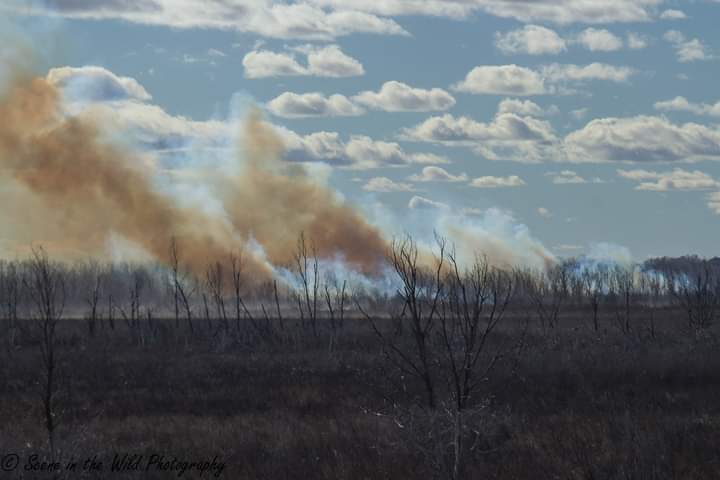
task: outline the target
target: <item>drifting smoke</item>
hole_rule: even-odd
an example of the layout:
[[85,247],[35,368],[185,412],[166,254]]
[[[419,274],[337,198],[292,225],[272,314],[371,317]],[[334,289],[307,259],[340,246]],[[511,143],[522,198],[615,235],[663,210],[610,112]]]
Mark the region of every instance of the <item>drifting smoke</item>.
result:
[[243,167],[238,175],[222,185],[222,196],[226,210],[234,227],[239,231],[248,233],[262,246],[269,260],[275,265],[286,265],[292,261],[298,236],[302,231],[313,244],[321,258],[341,257],[343,261],[367,274],[378,274],[388,248],[379,231],[373,227],[355,210],[338,200],[335,194],[325,187],[314,182],[302,166],[281,161],[283,143],[268,124],[263,123],[257,112],[251,112],[237,146],[243,154]]
[[[193,208],[181,207],[170,197],[156,191],[150,181],[152,173],[139,156],[103,141],[100,128],[86,117],[62,115],[59,91],[44,78],[20,78],[8,88],[0,102],[0,169],[16,183],[12,207],[30,218],[37,228],[48,227],[53,230],[33,232],[36,238],[52,238],[50,245],[55,253],[100,253],[113,235],[119,235],[135,244],[156,259],[166,262],[172,237],[177,237],[182,250],[183,260],[197,274],[201,274],[209,261],[221,260],[254,240],[261,246],[265,256],[273,265],[291,262],[299,233],[303,232],[313,241],[320,257],[343,259],[366,273],[378,272],[385,252],[385,244],[380,234],[357,213],[342,203],[328,190],[311,182],[301,167],[284,167],[279,160],[282,153],[281,143],[256,114],[250,116],[241,135],[245,157],[241,174],[222,183],[222,198],[228,215],[224,218]],[[270,277],[272,266],[260,255],[244,255],[248,277],[259,281]]]

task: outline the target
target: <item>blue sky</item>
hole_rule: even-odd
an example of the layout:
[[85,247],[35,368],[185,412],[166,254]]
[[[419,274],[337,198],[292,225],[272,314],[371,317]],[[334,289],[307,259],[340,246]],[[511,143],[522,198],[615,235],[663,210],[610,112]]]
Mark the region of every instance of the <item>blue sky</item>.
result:
[[255,103],[286,144],[286,160],[313,164],[334,190],[381,227],[418,231],[449,211],[490,230],[499,211],[510,224],[508,236],[522,229],[557,256],[585,254],[599,241],[628,247],[638,261],[653,255],[716,255],[720,221],[720,94],[717,89],[720,55],[720,1],[611,0],[606,2],[579,0],[521,2],[505,0],[410,0],[273,2],[269,0],[47,0],[43,2],[9,1],[2,8],[8,19],[0,28],[31,38],[41,57],[36,73],[53,77],[77,103],[125,102],[134,108],[114,107],[118,120],[139,138],[127,140],[185,166],[203,149],[176,155],[166,147],[216,145],[228,119]]

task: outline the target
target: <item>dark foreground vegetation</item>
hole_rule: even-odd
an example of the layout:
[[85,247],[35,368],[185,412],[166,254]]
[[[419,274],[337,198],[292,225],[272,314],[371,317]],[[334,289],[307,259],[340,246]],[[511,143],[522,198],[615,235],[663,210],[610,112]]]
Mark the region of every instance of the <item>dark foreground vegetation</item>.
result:
[[[3,263],[0,269],[0,455],[15,454],[22,460],[17,470],[0,472],[0,478],[209,478],[256,479],[697,479],[720,478],[720,360],[716,321],[720,305],[720,271],[714,261],[661,259],[628,268],[582,260],[565,262],[540,271],[494,269],[481,258],[469,264],[456,262],[454,251],[439,238],[433,261],[425,262],[410,238],[395,243],[388,260],[395,284],[387,292],[352,284],[327,273],[302,238],[287,280],[249,289],[239,256],[211,265],[203,278],[184,272],[180,247],[172,245],[168,268],[88,264],[70,266],[53,263],[40,249],[27,261]],[[112,457],[123,453],[224,463],[223,471],[207,472],[150,469],[110,473]],[[45,472],[21,468],[32,455],[47,465],[94,457],[104,469]]]

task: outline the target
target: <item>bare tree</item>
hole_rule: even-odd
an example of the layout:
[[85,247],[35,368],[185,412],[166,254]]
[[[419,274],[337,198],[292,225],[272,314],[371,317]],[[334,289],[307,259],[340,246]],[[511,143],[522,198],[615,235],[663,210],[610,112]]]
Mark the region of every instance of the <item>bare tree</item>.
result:
[[39,332],[39,340],[43,369],[43,381],[42,402],[51,460],[55,463],[57,456],[55,438],[55,434],[58,423],[56,402],[58,361],[57,354],[57,326],[64,313],[66,297],[66,285],[61,269],[50,261],[42,247],[32,249],[32,256],[28,264],[28,276],[24,279],[25,287],[34,308],[34,316],[35,324]]
[[337,340],[338,332],[342,330],[344,326],[345,311],[345,307],[347,299],[347,281],[343,280],[341,287],[337,279],[334,275],[329,275],[325,282],[324,289],[326,305],[328,310],[330,329],[330,337],[328,351],[331,355]]
[[700,330],[705,330],[713,324],[720,308],[720,276],[712,269],[707,261],[701,261],[693,267],[694,271],[683,274],[673,273],[672,283],[674,287],[672,291],[673,295],[687,313],[688,325],[691,329]]
[[[434,258],[434,268],[425,267],[419,263],[419,253],[417,243],[407,234],[400,240],[396,239],[392,242],[389,256],[389,260],[401,284],[396,292],[402,303],[402,312],[391,314],[392,332],[383,332],[372,317],[357,303],[358,307],[371,324],[376,334],[382,341],[389,359],[405,374],[419,379],[424,387],[427,407],[433,410],[437,407],[435,376],[434,370],[437,359],[431,344],[438,322],[440,302],[445,289],[443,274],[446,258],[446,240],[436,235],[437,251]],[[402,334],[405,322],[409,323],[412,347],[406,345]]]
[[630,334],[632,329],[631,318],[631,312],[633,303],[633,299],[636,292],[635,276],[636,270],[634,266],[625,267],[618,265],[612,270],[612,293],[614,294],[616,307],[616,316],[617,322],[621,331],[626,334]]
[[[180,304],[183,308],[185,313],[188,328],[191,333],[194,333],[193,318],[193,314],[191,304],[191,297],[196,289],[192,286],[186,286],[187,282],[180,271],[180,254],[178,242],[174,236],[171,240],[170,255],[173,284],[175,323],[177,329],[179,326],[179,314]],[[191,285],[195,284],[192,281]]]
[[22,284],[21,275],[17,266],[16,262],[3,262],[0,265],[0,297],[2,300],[0,307],[7,324],[8,340],[10,348],[15,345],[15,340],[18,327],[18,307],[20,302],[21,288]]
[[222,264],[218,261],[217,261],[209,266],[206,272],[206,284],[213,301],[214,301],[218,318],[222,321],[226,331],[229,331],[229,325],[224,296],[225,295],[224,274]]
[[128,308],[126,311],[122,306],[118,308],[128,328],[136,342],[142,345],[144,344],[144,337],[140,321],[141,317],[141,300],[142,292],[145,286],[145,277],[141,271],[137,270],[132,273],[132,280],[129,289]]
[[474,393],[509,350],[506,345],[490,347],[489,341],[505,314],[514,291],[513,277],[506,272],[489,267],[487,259],[478,257],[469,267],[461,268],[454,251],[447,253],[449,268],[446,284],[446,293],[442,298],[440,313],[439,348],[445,358],[444,364],[449,371],[450,394],[453,401],[453,462],[451,470],[451,479],[461,478],[464,450],[464,412],[469,406]]
[[298,296],[297,300],[302,322],[307,317],[313,332],[314,336],[318,337],[317,322],[318,293],[320,286],[319,278],[320,272],[317,251],[314,244],[309,248],[306,241],[304,232],[301,232],[298,239],[296,251],[294,255],[295,266],[300,279],[302,291]]
[[86,302],[89,309],[88,315],[86,319],[88,328],[88,333],[90,337],[94,337],[96,332],[97,324],[100,317],[99,313],[102,283],[102,276],[99,265],[95,262],[91,262],[89,266],[91,275],[89,292],[86,297]]
[[608,269],[603,265],[598,265],[591,268],[587,268],[581,273],[584,295],[587,299],[592,309],[592,321],[593,327],[596,332],[599,330],[599,311],[600,303],[608,283]]

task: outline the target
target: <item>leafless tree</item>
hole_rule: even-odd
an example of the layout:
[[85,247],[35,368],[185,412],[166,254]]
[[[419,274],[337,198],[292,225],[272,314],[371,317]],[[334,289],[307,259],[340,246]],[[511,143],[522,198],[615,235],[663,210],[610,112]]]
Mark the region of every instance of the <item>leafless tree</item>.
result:
[[449,371],[450,392],[454,406],[452,410],[454,419],[453,440],[453,463],[450,478],[460,478],[464,451],[463,415],[477,389],[508,351],[506,346],[495,346],[491,352],[489,341],[499,323],[503,319],[513,294],[514,284],[512,275],[498,269],[490,268],[486,258],[477,257],[469,267],[460,267],[455,252],[451,250],[447,255],[449,270],[446,283],[446,293],[442,298],[440,313],[440,348]]
[[222,264],[218,261],[217,261],[209,266],[206,272],[206,284],[215,306],[218,318],[222,321],[225,329],[227,332],[229,329],[229,325],[225,302],[225,294],[224,273]]
[[617,322],[621,331],[626,334],[630,334],[632,329],[631,318],[631,312],[636,291],[636,285],[635,280],[636,268],[633,266],[624,267],[617,264],[612,272],[611,290],[615,298],[616,308],[616,316]]
[[28,274],[24,280],[24,286],[30,298],[34,311],[35,324],[39,333],[39,342],[43,367],[42,402],[51,460],[56,461],[57,456],[55,440],[55,434],[58,423],[56,402],[58,358],[57,341],[57,326],[63,315],[66,301],[66,287],[61,269],[50,261],[42,247],[32,249],[32,256],[28,264]]
[[192,285],[188,287],[183,275],[180,270],[180,252],[178,243],[175,237],[171,238],[170,255],[170,263],[172,274],[172,278],[174,297],[174,302],[175,324],[177,329],[179,326],[179,316],[180,304],[184,310],[189,331],[192,333],[194,332],[193,320],[193,314],[191,304],[191,298],[195,290]]
[[345,310],[347,299],[347,281],[343,280],[341,287],[337,278],[333,275],[328,275],[324,285],[325,300],[329,315],[330,333],[328,352],[332,354],[337,340],[338,332],[342,330],[344,326],[345,314]]
[[141,301],[142,293],[146,283],[145,277],[141,271],[137,270],[132,273],[132,280],[129,289],[128,308],[119,307],[120,312],[128,328],[136,342],[142,345],[144,344],[144,337],[141,324]]
[[693,267],[694,271],[683,274],[673,273],[672,282],[674,286],[672,294],[687,313],[688,325],[691,329],[700,330],[705,330],[713,324],[720,308],[720,275],[712,270],[707,261],[702,261]]
[[100,318],[99,312],[103,277],[99,265],[95,262],[91,262],[89,266],[91,275],[90,279],[91,283],[86,299],[89,311],[86,319],[88,328],[88,333],[90,337],[94,337],[96,332],[97,324]]
[[318,337],[317,320],[317,311],[318,307],[320,283],[319,278],[320,274],[319,261],[316,248],[314,244],[308,247],[304,232],[301,232],[298,239],[296,251],[294,255],[294,260],[297,273],[300,279],[301,287],[302,291],[297,296],[297,302],[303,324],[306,318],[312,329],[314,337]]
[[593,327],[596,332],[599,330],[599,309],[601,300],[607,287],[609,270],[602,264],[583,270],[581,274],[584,295],[587,299],[590,305],[592,312],[592,321]]
[[20,301],[22,283],[21,279],[21,275],[16,262],[2,262],[0,265],[0,298],[2,299],[0,308],[7,324],[8,340],[11,349],[15,344],[15,340],[18,327],[18,308]]
[[[389,359],[406,375],[420,380],[424,388],[427,406],[432,410],[437,408],[435,369],[437,359],[431,344],[438,324],[439,308],[445,288],[443,274],[446,258],[446,240],[437,236],[437,251],[434,257],[434,267],[425,267],[419,263],[419,253],[417,243],[407,234],[403,238],[393,240],[390,250],[389,260],[400,282],[397,294],[403,304],[401,313],[391,313],[392,332],[382,331],[372,316],[366,312],[358,302],[358,307],[372,326],[376,334],[382,341]],[[411,335],[412,347],[407,347],[402,334],[406,321]]]

